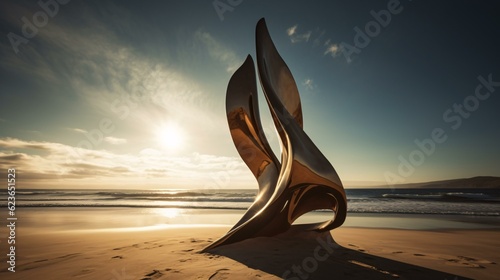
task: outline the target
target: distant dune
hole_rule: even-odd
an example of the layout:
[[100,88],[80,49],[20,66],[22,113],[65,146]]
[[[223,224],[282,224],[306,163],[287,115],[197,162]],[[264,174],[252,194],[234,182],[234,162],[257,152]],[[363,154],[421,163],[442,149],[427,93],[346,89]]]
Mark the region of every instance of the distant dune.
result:
[[[455,179],[449,180],[435,181],[418,183],[404,184],[393,185],[394,188],[500,188],[500,177],[486,176],[476,176],[478,177]],[[387,185],[381,185],[380,188],[387,188]]]

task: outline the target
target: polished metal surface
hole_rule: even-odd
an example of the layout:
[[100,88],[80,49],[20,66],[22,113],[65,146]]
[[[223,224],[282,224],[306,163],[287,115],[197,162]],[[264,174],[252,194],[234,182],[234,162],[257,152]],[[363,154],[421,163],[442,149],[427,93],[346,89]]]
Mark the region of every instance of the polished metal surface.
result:
[[259,76],[263,91],[280,138],[281,158],[279,162],[271,149],[263,131],[259,114],[254,63],[250,54],[243,64],[233,75],[229,81],[226,96],[226,108],[230,132],[238,152],[257,180],[259,187],[259,192],[254,202],[236,225],[222,237],[205,248],[204,251],[220,246],[259,236],[270,236],[282,233],[289,229],[294,221],[302,215],[313,210],[324,209],[333,210],[334,215],[331,220],[301,226],[306,230],[326,231],[341,226],[345,220],[347,203],[344,189],[336,171],[303,130],[303,119],[299,92],[290,70],[277,51],[270,37],[265,21],[262,19],[257,23],[256,32],[257,64]]

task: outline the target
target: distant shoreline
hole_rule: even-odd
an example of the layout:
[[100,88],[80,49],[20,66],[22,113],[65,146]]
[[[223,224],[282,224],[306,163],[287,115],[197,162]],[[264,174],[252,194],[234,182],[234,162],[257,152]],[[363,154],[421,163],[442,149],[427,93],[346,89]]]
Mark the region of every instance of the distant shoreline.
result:
[[[366,188],[400,188],[404,189],[411,188],[419,189],[432,188],[483,188],[500,189],[500,177],[486,176],[476,176],[476,177],[445,180],[434,181],[414,183],[401,184],[397,184],[392,186],[387,185],[377,185],[371,186]],[[350,187],[353,188],[359,188],[357,187]],[[360,188],[364,188],[366,187],[358,187]]]

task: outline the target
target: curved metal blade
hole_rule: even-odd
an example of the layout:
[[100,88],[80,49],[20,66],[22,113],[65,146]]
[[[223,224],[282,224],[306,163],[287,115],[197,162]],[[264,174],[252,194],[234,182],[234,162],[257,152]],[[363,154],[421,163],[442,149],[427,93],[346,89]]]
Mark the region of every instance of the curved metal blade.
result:
[[258,104],[258,95],[256,84],[256,78],[254,64],[252,57],[248,54],[247,58],[240,68],[235,72],[229,81],[226,96],[226,109],[228,122],[231,135],[234,143],[241,157],[253,174],[257,180],[259,185],[259,192],[255,201],[245,214],[233,228],[235,228],[253,216],[266,204],[274,192],[278,176],[280,165],[265,136],[261,123]]

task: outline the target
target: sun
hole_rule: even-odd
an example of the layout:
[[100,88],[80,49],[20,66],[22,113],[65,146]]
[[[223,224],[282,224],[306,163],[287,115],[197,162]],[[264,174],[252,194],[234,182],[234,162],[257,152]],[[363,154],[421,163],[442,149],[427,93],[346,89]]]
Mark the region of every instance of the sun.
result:
[[179,149],[183,146],[185,139],[183,130],[178,124],[174,123],[168,123],[158,128],[156,132],[157,140],[162,147],[172,150]]

